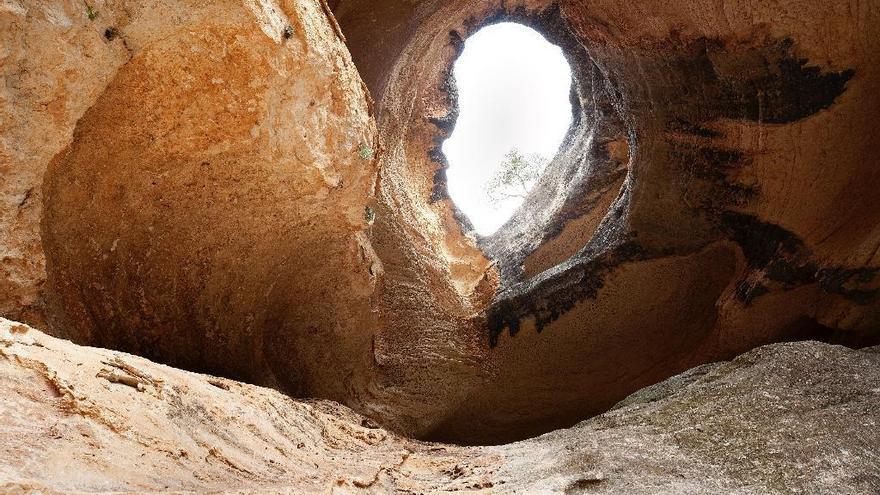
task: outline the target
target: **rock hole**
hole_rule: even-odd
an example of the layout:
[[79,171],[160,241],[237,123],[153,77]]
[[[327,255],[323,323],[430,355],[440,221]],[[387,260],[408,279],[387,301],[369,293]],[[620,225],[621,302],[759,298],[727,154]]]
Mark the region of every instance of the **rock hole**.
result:
[[453,131],[442,147],[448,163],[447,182],[450,197],[470,221],[477,233],[484,236],[491,235],[509,219],[521,204],[547,164],[556,154],[572,122],[572,107],[570,99],[572,73],[560,47],[553,44],[532,28],[514,22],[503,22],[482,28],[466,40],[463,51],[454,64],[453,75],[457,86],[459,114]]

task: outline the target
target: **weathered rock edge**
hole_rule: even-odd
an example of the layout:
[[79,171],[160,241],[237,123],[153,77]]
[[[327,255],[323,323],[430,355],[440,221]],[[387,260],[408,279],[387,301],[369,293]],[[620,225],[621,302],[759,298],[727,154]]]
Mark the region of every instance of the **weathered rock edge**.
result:
[[0,491],[7,493],[213,492],[232,493],[433,493],[453,491],[495,493],[875,493],[880,489],[880,410],[880,348],[856,350],[814,342],[768,345],[728,362],[705,365],[635,393],[611,411],[570,428],[520,442],[494,447],[463,447],[410,440],[391,434],[335,402],[291,399],[273,390],[169,367],[124,353],[75,345],[13,321],[0,319],[0,452]]

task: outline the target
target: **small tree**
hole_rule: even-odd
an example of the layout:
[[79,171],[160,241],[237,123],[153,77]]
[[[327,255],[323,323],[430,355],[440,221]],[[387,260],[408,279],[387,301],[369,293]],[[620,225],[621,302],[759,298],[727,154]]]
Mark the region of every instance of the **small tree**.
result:
[[514,147],[506,155],[496,171],[486,186],[486,193],[490,200],[497,206],[505,200],[513,198],[524,198],[537,180],[547,163],[547,158],[539,154],[531,154],[527,157]]

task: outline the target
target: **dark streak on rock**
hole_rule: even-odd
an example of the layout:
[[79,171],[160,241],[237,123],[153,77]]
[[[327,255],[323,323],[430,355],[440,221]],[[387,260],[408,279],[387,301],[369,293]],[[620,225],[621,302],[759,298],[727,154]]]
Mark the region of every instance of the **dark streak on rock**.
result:
[[492,348],[497,345],[500,334],[507,328],[511,336],[515,336],[519,331],[522,320],[528,317],[534,317],[537,331],[541,332],[546,325],[554,321],[581,301],[595,298],[604,285],[604,276],[613,268],[625,262],[649,259],[647,252],[636,241],[627,241],[586,262],[572,263],[568,269],[556,272],[542,283],[511,298],[501,299],[491,307],[487,314],[487,324],[489,332],[489,343]]
[[811,254],[802,241],[791,232],[777,225],[762,221],[755,216],[741,213],[726,212],[721,215],[722,227],[730,239],[739,244],[743,252],[750,273],[759,273],[762,278],[771,283],[772,287],[760,284],[760,290],[735,291],[736,298],[746,305],[751,304],[754,300],[768,293],[773,289],[788,290],[815,282],[818,267],[811,259]]
[[105,30],[104,35],[107,40],[110,41],[114,40],[119,34],[119,32],[117,28],[111,26]]
[[[728,148],[712,142],[724,135],[706,126],[720,119],[746,120],[766,124],[784,124],[799,121],[833,105],[855,73],[852,69],[826,72],[797,55],[792,39],[774,39],[757,28],[753,37],[736,43],[706,38],[686,40],[672,32],[666,46],[652,46],[632,55],[634,63],[642,73],[656,73],[661,84],[650,86],[650,93],[624,85],[626,72],[604,71],[598,87],[590,88],[619,110],[621,101],[627,101],[627,111],[655,113],[658,100],[665,105],[669,166],[678,168],[680,176],[691,179],[680,185],[686,205],[717,228],[705,241],[727,237],[741,246],[749,269],[734,294],[745,305],[774,290],[786,290],[818,282],[821,290],[859,302],[873,300],[877,290],[854,282],[869,275],[833,267],[820,269],[801,239],[785,229],[747,214],[730,211],[745,206],[761,192],[754,185],[744,184],[732,178],[735,172],[753,160],[741,150]],[[612,248],[595,237],[609,234],[607,224],[579,254],[532,281],[521,282],[521,261],[541,245],[533,242],[510,247],[495,247],[487,252],[498,260],[503,282],[507,287],[486,313],[490,346],[495,346],[505,327],[515,336],[526,318],[534,317],[538,331],[581,301],[596,297],[606,275],[621,263],[682,253],[672,249],[647,252],[627,232],[628,240]],[[580,156],[591,166],[608,166],[597,149],[584,149]],[[559,231],[566,221],[555,218],[543,231]],[[638,147],[638,136],[630,136],[630,147]],[[503,13],[497,19],[509,19],[517,14]],[[573,182],[571,190],[584,186]],[[597,119],[593,124],[599,126],[605,121]],[[516,237],[501,239],[511,243]],[[631,116],[621,115],[623,123]]]
[[25,205],[29,200],[32,196],[34,189],[33,187],[26,189],[25,193],[22,198],[19,202],[18,204],[18,208],[21,208],[25,206]]
[[[728,212],[723,215],[724,228],[730,237],[741,246],[749,268],[754,272],[761,272],[764,278],[783,290],[789,290],[806,285],[817,283],[820,290],[826,293],[839,295],[858,304],[867,304],[877,300],[878,288],[872,286],[880,269],[872,268],[819,267],[813,259],[813,255],[801,240],[791,232],[777,225],[762,221],[751,215]],[[768,293],[770,289],[766,287],[757,291],[736,291],[738,299],[748,305],[756,298]]]
[[700,126],[679,117],[669,121],[666,125],[667,130],[691,135],[703,138],[718,138],[723,137],[723,133]]
[[804,248],[803,243],[799,238],[789,231],[777,225],[763,221],[752,215],[733,212],[725,212],[720,215],[722,226],[729,238],[740,245],[750,268],[762,268],[774,261],[783,258],[791,260],[795,257],[804,257],[803,252]]
[[[673,141],[669,144],[671,148],[669,155],[676,164],[681,167],[683,177],[702,180],[707,190],[712,193],[696,191],[699,202],[695,206],[708,210],[716,211],[733,206],[741,206],[757,196],[757,191],[754,187],[739,183],[729,178],[730,172],[751,164],[751,159],[738,150],[721,148],[708,145],[701,145],[681,143]],[[687,190],[684,193],[690,195],[691,191]]]
[[850,269],[835,267],[833,268],[824,268],[818,271],[817,275],[819,286],[824,292],[841,295],[847,299],[863,305],[873,302],[876,298],[879,288],[869,288],[865,285],[873,283],[880,269],[867,267]]
[[[819,67],[807,65],[809,61],[794,54],[794,43],[789,37],[764,48],[750,48],[736,54],[734,60],[729,59],[723,48],[716,50],[717,43],[708,43],[706,53],[718,78],[719,92],[719,101],[724,107],[724,115],[760,122],[779,124],[794,122],[810,116],[830,106],[845,90],[846,83],[855,74],[852,69],[836,72],[823,73]],[[742,77],[744,73],[751,77]]]
[[[846,84],[854,74],[854,70],[823,72],[820,67],[808,65],[808,60],[796,55],[794,42],[790,38],[776,39],[757,28],[752,38],[737,42],[725,42],[719,39],[702,37],[692,40],[682,40],[672,32],[666,46],[653,46],[648,50],[633,55],[645,72],[663,74],[656,80],[665,82],[651,87],[652,95],[641,95],[643,102],[651,105],[656,100],[664,101],[672,111],[668,119],[667,128],[709,137],[717,137],[701,124],[723,118],[773,124],[783,124],[798,121],[831,106],[846,89]],[[610,79],[613,84],[619,84],[616,79]]]
[[433,186],[430,201],[432,203],[445,200],[450,199],[448,191],[448,182],[446,174],[446,167],[435,170],[433,178]]
[[748,281],[742,280],[737,286],[734,292],[737,299],[747,306],[759,297],[770,292],[770,289],[766,286],[760,283],[751,283]]

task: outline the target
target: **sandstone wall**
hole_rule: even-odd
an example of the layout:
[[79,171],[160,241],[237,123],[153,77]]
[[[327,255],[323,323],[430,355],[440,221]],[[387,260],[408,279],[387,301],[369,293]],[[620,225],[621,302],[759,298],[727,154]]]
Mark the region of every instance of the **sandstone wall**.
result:
[[[877,137],[879,5],[871,2],[780,0],[765,3],[573,2],[360,1],[82,2],[60,1],[3,3],[0,182],[0,314],[23,319],[80,342],[133,352],[162,362],[278,388],[291,395],[332,398],[402,434],[467,443],[497,443],[530,437],[602,412],[630,393],[696,365],[721,360],[765,343],[812,338],[858,346],[878,340],[878,169],[871,147]],[[494,237],[478,238],[447,196],[441,142],[455,123],[456,103],[450,68],[466,37],[485,24],[505,20],[528,23],[564,48],[574,68],[575,126],[521,212]]]
[[[443,196],[443,157],[435,151],[456,118],[455,95],[446,72],[465,38],[486,23],[507,20],[529,23],[564,48],[574,69],[578,114],[566,143],[520,211],[500,232],[486,239],[471,238],[491,262],[485,285],[497,287],[492,302],[481,299],[484,285],[466,285],[451,270],[442,283],[428,282],[434,294],[442,284],[473,287],[469,322],[477,336],[477,367],[470,391],[456,393],[457,403],[428,436],[467,441],[511,440],[571,424],[589,414],[604,410],[628,392],[700,363],[727,358],[755,346],[773,341],[812,338],[861,346],[878,340],[877,299],[877,161],[870,148],[877,130],[869,121],[880,109],[877,90],[878,5],[799,1],[733,4],[642,2],[635,8],[616,2],[562,2],[557,6],[536,2],[412,2],[388,6],[341,0],[336,8],[356,63],[378,100],[380,130],[386,147],[407,146],[406,158],[387,154],[381,167],[388,176],[407,173],[408,203],[442,218],[456,217],[455,207]],[[467,339],[421,323],[406,352],[453,357]],[[402,278],[410,288],[427,284],[414,275],[433,270],[429,255],[411,256],[411,267],[387,266],[388,280]],[[405,318],[395,325],[392,308],[383,334],[407,335]],[[467,223],[455,222],[446,232],[446,245],[467,234]],[[451,336],[449,342],[421,351],[433,333]],[[397,224],[380,220],[374,232],[397,231]],[[388,290],[386,307],[395,308],[404,298]],[[395,218],[403,194],[395,194],[390,215]],[[438,241],[423,252],[443,252]],[[385,245],[377,242],[379,258],[386,258]]]
[[70,143],[75,123],[94,102],[120,66],[130,57],[129,52],[121,41],[111,42],[102,35],[106,29],[125,19],[118,12],[104,11],[92,22],[82,2],[23,2],[13,1],[0,6],[0,69],[4,83],[0,89],[0,139],[0,225],[3,233],[0,246],[0,314],[43,323],[40,291],[45,281],[45,260],[40,243],[39,224],[42,211],[42,183],[45,170],[52,157]]
[[381,269],[364,234],[376,173],[375,128],[361,83],[341,41],[319,2],[293,2],[275,5],[231,2],[211,5],[195,20],[146,44],[121,68],[96,102],[78,122],[71,145],[50,164],[44,187],[43,244],[48,257],[49,299],[54,324],[76,340],[125,349],[191,369],[210,370],[303,393],[345,400],[348,379],[370,349],[373,286]]

